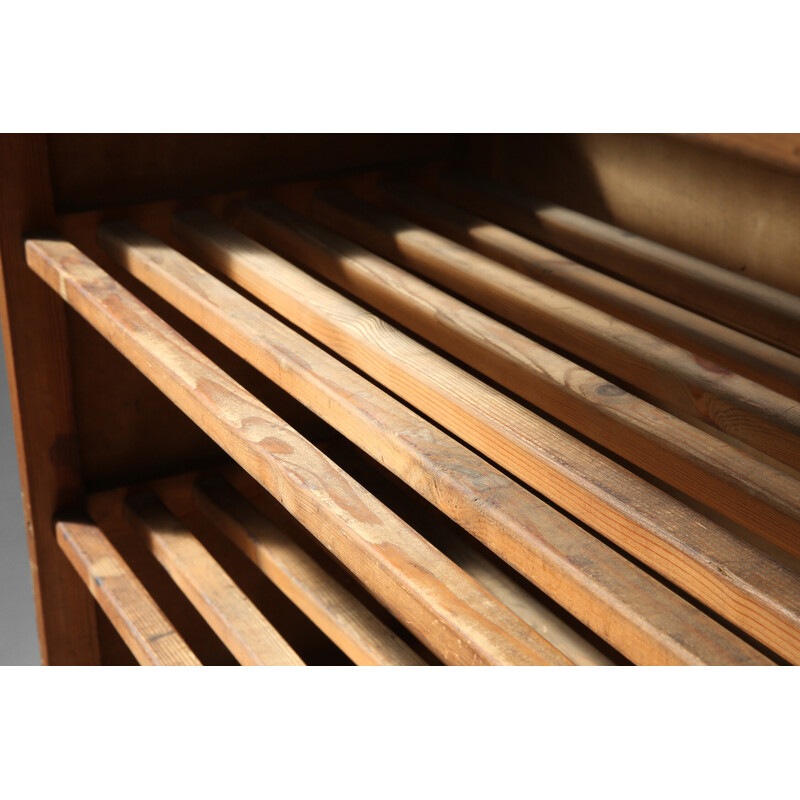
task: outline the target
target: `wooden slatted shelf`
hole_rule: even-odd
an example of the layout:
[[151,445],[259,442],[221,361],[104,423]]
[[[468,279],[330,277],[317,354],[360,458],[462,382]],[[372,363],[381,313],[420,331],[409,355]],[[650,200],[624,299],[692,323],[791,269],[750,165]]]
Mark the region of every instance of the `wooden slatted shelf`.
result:
[[[95,507],[94,523],[58,522],[58,541],[139,663],[206,663],[217,655],[191,652],[200,625],[206,625],[228,657],[244,664],[344,663],[393,665],[450,664],[800,664],[800,360],[787,339],[754,322],[734,327],[721,290],[712,310],[619,271],[613,278],[582,261],[611,270],[610,231],[474,176],[436,170],[395,176],[357,177],[183,204],[84,217],[80,248],[61,235],[28,239],[26,250],[29,267],[212,439],[232,461],[224,468],[119,490]],[[335,432],[328,443],[298,431],[162,317],[173,310],[207,333]],[[143,576],[125,561],[97,509],[108,506],[164,570]],[[662,262],[712,287],[715,273],[659,251]],[[280,602],[273,612],[257,597],[261,580],[304,620],[288,626]],[[752,292],[748,319],[761,319],[777,291]],[[158,587],[169,581],[203,623],[196,623]],[[615,232],[613,254],[629,244],[642,265],[647,247]],[[794,309],[792,297],[780,292],[780,308]]]

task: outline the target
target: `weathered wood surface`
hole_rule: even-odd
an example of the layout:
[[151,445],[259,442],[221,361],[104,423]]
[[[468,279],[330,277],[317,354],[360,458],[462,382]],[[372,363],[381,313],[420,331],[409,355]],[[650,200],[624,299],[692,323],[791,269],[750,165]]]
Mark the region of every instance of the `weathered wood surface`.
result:
[[756,159],[787,170],[800,171],[800,134],[796,133],[684,133],[672,135],[687,138],[710,147],[722,149],[740,156]]
[[504,386],[642,468],[794,554],[800,554],[800,485],[796,480],[612,384],[400,268],[278,204],[262,201],[257,215],[245,210],[243,219],[250,228],[284,254],[315,269],[325,277]]
[[100,529],[92,523],[75,520],[61,520],[56,523],[56,535],[58,543],[89,590],[140,664],[162,666],[185,666],[200,665],[199,661],[135,575]]
[[127,497],[125,503],[126,516],[132,527],[144,538],[153,554],[231,652],[241,664],[252,666],[300,666],[304,663],[280,634],[222,568],[184,523],[175,517],[153,492],[134,492]]
[[[250,292],[478,450],[653,567],[742,628],[769,638],[775,651],[797,652],[798,594],[798,577],[647,483],[633,475],[357,306],[258,244],[201,214],[202,225],[192,213],[183,215],[176,228],[193,252],[203,246],[204,259]],[[754,624],[755,617],[774,614],[778,586],[782,634],[766,619]],[[508,514],[518,523],[519,514]]]
[[23,234],[52,223],[53,208],[45,136],[6,134],[0,136],[0,256],[3,277],[0,283],[3,335],[18,458],[41,657],[44,664],[63,665],[89,665],[100,663],[95,607],[92,597],[58,546],[53,533],[53,518],[56,511],[79,504],[83,488],[78,456],[64,306],[26,267]]
[[491,216],[482,198],[503,203],[504,223],[518,232],[552,245],[598,265],[624,280],[800,356],[800,297],[716,265],[688,255],[584,214],[547,202],[504,185],[495,184],[464,173],[450,173],[442,177],[439,188],[443,195],[457,204],[468,203],[478,212]]
[[367,493],[346,474],[170,328],[122,286],[67,242],[54,239],[27,241],[28,262],[32,269],[158,386],[353,572],[420,640],[447,663],[478,664],[524,664],[565,663],[564,657],[399,519]]
[[605,649],[601,651],[585,632],[579,621],[552,607],[553,599],[548,603],[540,599],[543,593],[532,586],[526,578],[517,571],[501,564],[496,556],[452,520],[443,520],[430,504],[397,476],[375,468],[374,460],[342,437],[328,440],[324,444],[325,452],[377,497],[392,508],[402,508],[405,519],[417,529],[425,531],[426,538],[505,605],[516,613],[577,665],[609,665],[629,662],[615,653],[613,660]]
[[513,225],[515,208],[499,199],[494,193],[475,195],[467,192],[459,195],[459,208],[406,182],[391,181],[381,184],[381,196],[391,209],[422,225],[545,284],[594,306],[638,327],[796,400],[800,399],[800,358],[760,340],[709,319],[563,256],[507,229]]
[[795,468],[800,467],[800,404],[578,300],[545,285],[428,230],[341,190],[327,189],[315,194],[314,207],[319,218],[340,232],[385,257],[396,260],[500,316],[660,399]]
[[[642,584],[643,576],[586,533],[419,417],[268,316],[177,253],[128,228],[128,247],[121,246],[118,224],[115,250],[129,269],[196,318],[202,317],[231,348],[271,375],[352,440],[541,588],[632,660],[654,663],[689,656],[683,644],[680,653],[669,653],[677,637],[658,624],[643,636],[641,621],[630,627],[631,616],[648,617],[638,603],[650,604],[655,586]],[[488,442],[513,451],[516,433],[509,444],[493,425],[495,393],[479,382],[462,387],[459,372],[443,375],[436,357],[423,347],[408,349],[410,340],[240,233],[203,212],[186,212],[176,217],[176,230],[186,244],[239,284],[383,382],[414,405],[428,407],[417,391],[440,395],[439,378],[455,394],[476,390],[479,401],[489,396],[489,412],[477,424],[488,424]],[[440,406],[435,398],[433,417],[449,428],[474,427],[473,411]],[[419,356],[431,368],[428,387],[411,386],[401,375],[412,372]],[[401,364],[400,386],[386,375],[386,364]],[[674,596],[665,595],[656,603],[665,610],[676,608]],[[714,637],[704,635],[690,646],[702,651]],[[106,242],[114,237],[109,227],[101,234]],[[686,606],[672,618],[678,621],[689,611]],[[581,569],[574,561],[579,546]],[[497,458],[491,445],[484,451]],[[669,628],[669,614],[661,618]]]
[[410,666],[424,664],[421,658],[379,620],[343,586],[306,553],[304,549],[221,478],[209,476],[200,479],[195,486],[194,495],[198,508],[258,566],[282,592],[288,596],[320,629],[358,665]]

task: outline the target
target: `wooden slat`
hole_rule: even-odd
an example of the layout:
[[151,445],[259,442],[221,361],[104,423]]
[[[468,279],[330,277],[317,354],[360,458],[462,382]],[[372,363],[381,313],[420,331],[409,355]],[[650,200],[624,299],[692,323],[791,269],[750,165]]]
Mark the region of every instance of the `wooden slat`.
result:
[[139,663],[145,665],[193,666],[201,664],[141,583],[100,529],[91,523],[68,520],[57,521],[55,529],[58,544]]
[[518,664],[563,663],[564,658],[397,517],[363,490],[358,484],[168,326],[137,299],[70,244],[56,239],[27,241],[28,262],[31,268],[159,387],[355,574],[385,606],[425,644],[447,663],[480,664]]
[[[212,329],[229,347],[282,385],[469,531],[525,575],[556,596],[564,606],[631,658],[648,664],[735,657],[718,648],[714,626],[617,555],[437,429],[181,255],[130,223],[119,222],[102,226],[99,239],[129,271],[205,327]],[[329,291],[327,302],[318,283],[206,213],[181,213],[177,230],[195,243],[206,242],[207,257],[227,264],[231,251],[244,255],[240,270],[227,270],[237,281],[250,270],[256,284],[265,265],[276,280],[265,290],[271,296],[294,290],[300,304],[335,309],[338,296]],[[652,617],[654,602],[663,611],[659,624],[642,631],[642,621]],[[581,563],[592,568],[577,571],[572,555],[576,542],[581,542]],[[268,265],[246,257],[256,249],[270,257]],[[690,633],[692,627],[705,631],[699,638]],[[728,645],[736,649],[740,644],[732,640]]]
[[428,230],[338,189],[317,192],[314,205],[319,218],[345,235],[388,258],[396,260],[500,316],[662,400],[795,468],[800,467],[800,404],[620,320],[600,310],[553,289]]
[[[381,195],[391,209],[426,227],[543,283],[600,309],[761,384],[795,399],[800,399],[800,358],[785,351],[582,265],[492,222],[448,203],[405,182],[393,181],[381,184]],[[460,197],[459,204],[500,224],[513,225],[514,208],[492,194],[482,195],[479,202],[471,202],[473,195],[466,193]]]
[[423,665],[422,659],[379,620],[343,586],[307,554],[305,550],[221,478],[210,476],[199,480],[194,489],[194,496],[199,509],[255,563],[286,596],[290,598],[317,626],[358,665]]
[[133,528],[144,538],[153,554],[238,661],[244,665],[301,666],[303,662],[292,648],[182,522],[173,515],[153,492],[146,491],[130,494],[125,501],[126,517]]
[[253,215],[246,211],[243,219],[251,229],[285,255],[309,265],[329,279],[504,386],[646,470],[796,555],[800,555],[800,485],[796,480],[613,385],[497,321],[342,237],[271,201],[257,204],[262,213]]
[[52,525],[55,512],[80,502],[83,485],[77,454],[77,436],[73,405],[64,305],[26,269],[23,233],[52,222],[53,208],[45,135],[4,134],[0,136],[0,303],[5,353],[25,518],[27,538],[42,663],[57,665],[94,665],[100,662],[94,601],[55,541]]
[[488,197],[503,203],[507,210],[504,223],[518,232],[552,245],[598,265],[624,280],[800,356],[800,297],[724,268],[685,254],[584,214],[550,203],[506,186],[490,183],[470,175],[458,173],[443,176],[439,187],[444,196],[456,203],[468,202],[479,212],[490,216],[489,209],[482,205],[482,198]]
[[351,474],[390,507],[403,509],[407,520],[418,529],[425,530],[428,540],[469,574],[505,605],[516,613],[577,665],[595,666],[618,664],[602,652],[579,630],[575,620],[568,620],[540,600],[523,576],[502,567],[485,548],[452,521],[448,523],[434,517],[429,505],[406,484],[396,477],[375,469],[373,464],[362,452],[343,440],[330,440],[325,443],[325,451]]
[[[464,440],[653,567],[698,598],[775,649],[800,655],[798,632],[800,605],[798,577],[653,487],[402,334],[246,237],[238,246],[232,233],[208,235],[202,226],[190,226],[186,214],[178,229],[186,242],[189,229],[196,245],[204,244],[205,256],[230,278]],[[778,604],[780,621],[770,620]]]

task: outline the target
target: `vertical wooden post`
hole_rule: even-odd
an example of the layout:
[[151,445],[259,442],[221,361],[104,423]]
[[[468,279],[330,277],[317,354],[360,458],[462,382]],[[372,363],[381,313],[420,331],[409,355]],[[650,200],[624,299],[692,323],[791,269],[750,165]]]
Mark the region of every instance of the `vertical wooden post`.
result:
[[59,298],[26,267],[22,236],[31,231],[52,225],[54,213],[45,135],[5,134],[0,136],[0,311],[17,446],[42,661],[46,664],[99,664],[95,609],[91,596],[57,544],[52,520],[56,510],[79,502],[82,491],[69,365],[65,310]]

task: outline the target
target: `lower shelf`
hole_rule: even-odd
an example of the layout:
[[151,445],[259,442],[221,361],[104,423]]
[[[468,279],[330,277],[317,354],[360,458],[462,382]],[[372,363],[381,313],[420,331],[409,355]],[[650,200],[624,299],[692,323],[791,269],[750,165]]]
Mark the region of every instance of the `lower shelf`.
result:
[[[422,665],[443,663],[374,598],[289,515],[244,472],[232,465],[215,471],[189,474],[104,492],[89,497],[87,519],[61,519],[55,524],[58,541],[125,645],[139,664],[160,665],[239,664],[256,665]],[[539,637],[552,644],[556,662],[592,665],[625,664],[627,660],[511,572],[489,552],[409,495],[405,503],[406,513],[418,523],[425,523],[439,549],[529,627],[531,640]],[[342,440],[322,445],[356,473],[374,469]],[[405,493],[402,487],[375,471],[375,489],[380,495]]]

